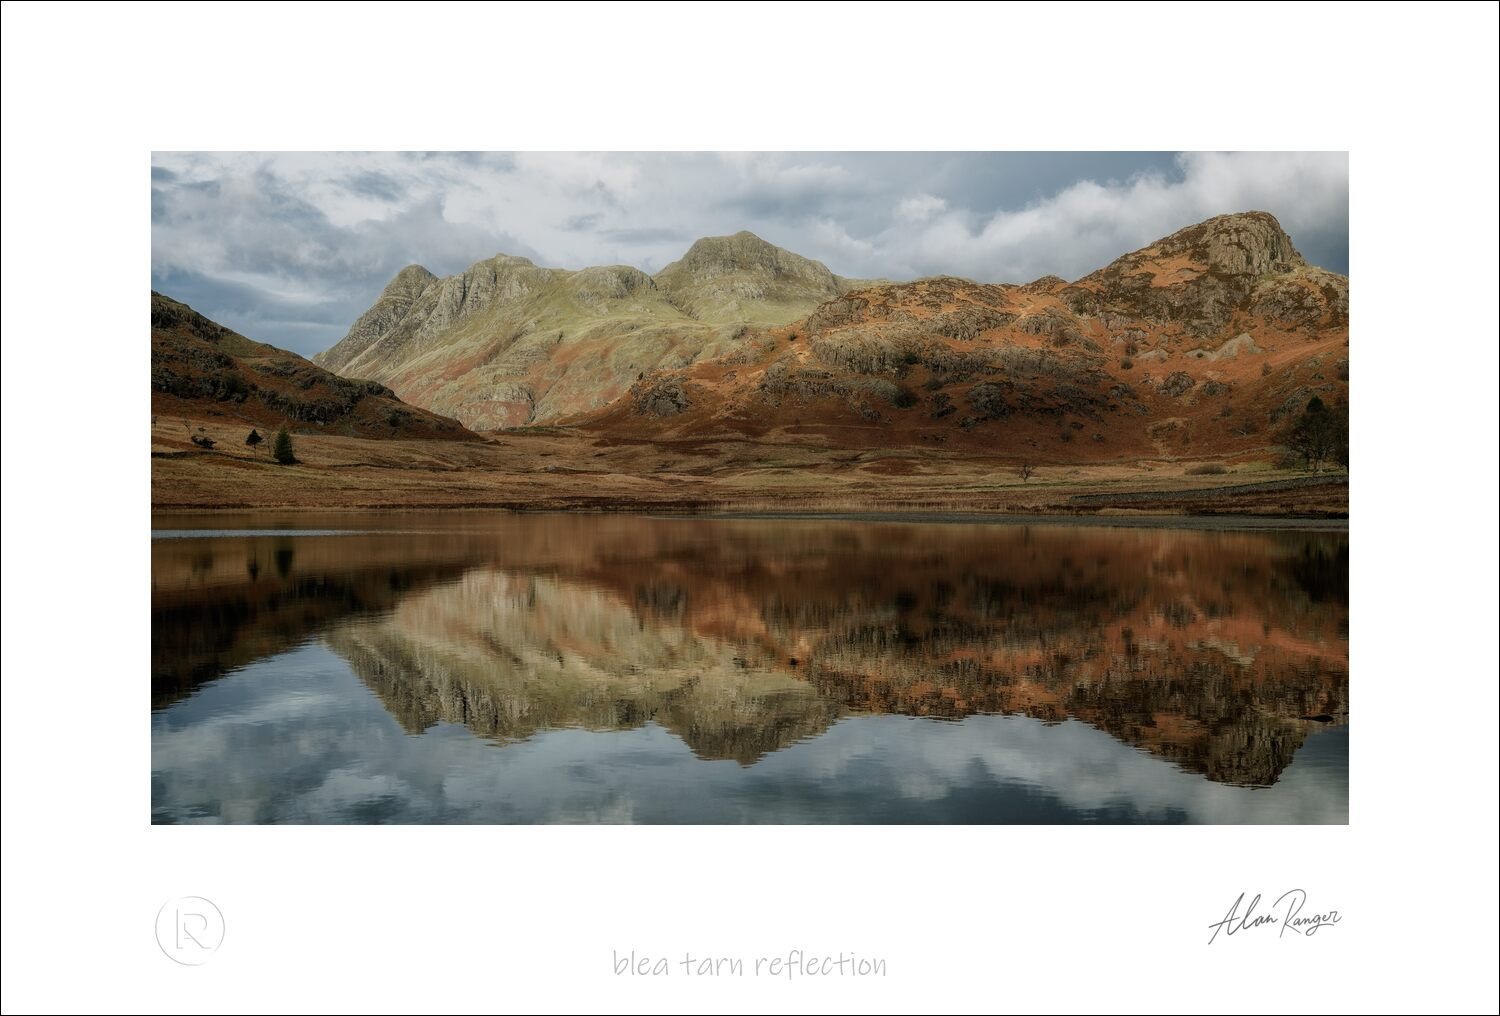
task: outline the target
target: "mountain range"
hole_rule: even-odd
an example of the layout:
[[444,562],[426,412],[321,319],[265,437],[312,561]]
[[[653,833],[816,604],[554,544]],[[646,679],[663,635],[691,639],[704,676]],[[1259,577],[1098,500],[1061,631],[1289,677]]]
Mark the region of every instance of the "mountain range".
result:
[[942,444],[993,449],[998,440],[1042,460],[1083,461],[1194,452],[1220,454],[1266,444],[1265,433],[1317,395],[1332,405],[1347,399],[1348,278],[1307,264],[1272,214],[1254,211],[1217,217],[1179,231],[1071,283],[1053,275],[1023,284],[993,284],[946,276],[901,283],[852,280],[746,232],[696,241],[681,259],[653,275],[620,265],[566,272],[502,254],[443,279],[416,265],[402,269],[344,338],[313,361],[344,377],[377,381],[406,401],[479,431],[561,424],[642,439],[738,435],[818,440],[853,446]]
[[[1072,282],[1051,275],[1019,285],[940,276],[905,282],[850,279],[748,233],[705,238],[654,276],[623,265],[567,271],[500,254],[443,279],[416,265],[402,269],[339,343],[310,360],[245,338],[159,293],[152,296],[153,503],[159,506],[654,508],[708,510],[964,510],[1018,512],[1246,512],[1336,515],[1347,511],[1347,482],[1341,474],[1306,476],[1287,448],[1289,431],[1316,398],[1340,425],[1349,399],[1349,279],[1307,263],[1272,214],[1254,211],[1215,217],[1172,234]],[[248,428],[284,425],[294,434],[298,463],[289,474],[245,443]]]
[[391,385],[404,398],[480,430],[556,421],[603,406],[620,397],[641,373],[733,353],[750,330],[792,322],[855,286],[820,264],[776,247],[745,231],[733,236],[701,239],[681,258],[653,276],[627,266],[603,266],[574,271],[538,267],[526,258],[501,255],[476,263],[462,273],[441,279],[417,264],[402,269],[338,344],[313,358],[316,363],[345,376],[373,379]]

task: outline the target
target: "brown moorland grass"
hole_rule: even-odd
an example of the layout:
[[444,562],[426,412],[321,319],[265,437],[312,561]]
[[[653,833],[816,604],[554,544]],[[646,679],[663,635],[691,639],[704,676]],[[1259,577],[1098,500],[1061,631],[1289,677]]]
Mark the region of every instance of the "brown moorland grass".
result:
[[297,465],[277,465],[264,448],[245,447],[242,424],[210,419],[193,421],[192,431],[215,439],[212,451],[195,446],[179,420],[160,419],[152,433],[152,506],[154,510],[499,508],[528,510],[764,511],[769,512],[987,512],[1012,514],[1191,513],[1339,516],[1347,513],[1347,478],[1342,474],[1309,475],[1271,467],[1274,451],[1236,461],[1231,485],[1217,475],[1185,475],[1181,463],[1150,459],[1037,465],[1030,479],[1019,478],[1014,457],[928,447],[863,449],[824,445],[814,436],[775,435],[653,442],[624,439],[563,427],[507,432],[474,442],[359,438],[308,433],[294,434]]

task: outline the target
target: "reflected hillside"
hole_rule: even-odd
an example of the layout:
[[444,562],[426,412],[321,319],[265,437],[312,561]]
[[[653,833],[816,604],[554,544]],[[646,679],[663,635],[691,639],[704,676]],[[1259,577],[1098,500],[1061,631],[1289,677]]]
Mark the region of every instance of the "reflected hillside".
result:
[[444,532],[424,532],[417,519],[363,518],[359,535],[225,535],[153,541],[153,703],[164,706],[228,671],[318,636],[342,656],[409,733],[454,722],[495,743],[515,742],[549,729],[624,730],[655,722],[706,759],[731,759],[746,765],[799,740],[818,736],[842,715],[880,713],[955,719],[978,713],[1019,714],[1051,723],[1072,717],[1212,781],[1240,785],[1274,784],[1310,734],[1348,719],[1348,547],[1345,533],[1230,532],[1097,527],[477,515],[446,520]]
[[476,735],[503,742],[523,739],[548,728],[573,727],[600,730],[629,729],[653,719],[681,737],[700,757],[748,763],[791,742],[823,732],[840,709],[795,675],[744,660],[731,644],[644,616],[610,591],[548,577],[475,569],[458,581],[409,598],[380,621],[343,624],[326,639],[408,731],[417,732],[438,721],[466,724]]
[[1341,534],[1219,533],[1141,530],[631,520],[637,538],[625,541],[612,519],[549,553],[544,542],[513,542],[495,556],[518,564],[474,567],[460,579],[406,595],[387,615],[336,626],[327,639],[410,731],[441,721],[463,723],[482,737],[509,742],[551,728],[626,729],[654,721],[675,733],[701,757],[750,761],[817,733],[844,713],[891,713],[954,719],[976,713],[1014,713],[1055,722],[1072,716],[1216,782],[1262,786],[1275,782],[1309,733],[1347,716],[1347,539]]

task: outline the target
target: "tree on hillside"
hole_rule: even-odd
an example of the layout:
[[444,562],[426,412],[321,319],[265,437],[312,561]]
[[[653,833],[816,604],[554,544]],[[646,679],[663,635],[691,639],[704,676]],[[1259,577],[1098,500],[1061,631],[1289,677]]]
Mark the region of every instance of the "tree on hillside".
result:
[[1034,464],[1028,461],[1023,461],[1017,468],[1017,473],[1023,482],[1029,481],[1035,472],[1035,468]]
[[276,462],[286,465],[293,464],[297,462],[294,452],[291,437],[284,425],[276,434],[273,445],[272,454]]
[[245,439],[245,444],[251,447],[253,451],[258,452],[258,447],[264,440],[257,430],[252,429]]
[[1348,435],[1347,412],[1344,408],[1331,409],[1315,394],[1302,412],[1283,433],[1282,443],[1296,455],[1302,458],[1311,471],[1320,471],[1327,462],[1335,461],[1348,465]]

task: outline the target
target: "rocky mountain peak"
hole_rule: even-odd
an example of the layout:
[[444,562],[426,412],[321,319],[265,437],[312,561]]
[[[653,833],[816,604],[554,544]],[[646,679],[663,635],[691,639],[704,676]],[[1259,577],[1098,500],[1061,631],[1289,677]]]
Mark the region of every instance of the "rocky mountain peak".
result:
[[330,370],[339,371],[360,355],[396,324],[408,311],[438,280],[434,274],[419,264],[411,264],[401,269],[382,290],[374,305],[357,320],[343,340],[330,349],[314,355],[312,361]]
[[[523,256],[498,253],[486,262],[479,263],[493,265],[496,269],[511,268],[536,268],[535,262]],[[477,264],[471,267],[470,272],[479,267]]]
[[701,238],[692,245],[683,257],[658,273],[658,279],[688,276],[698,281],[748,272],[766,274],[774,278],[791,278],[834,282],[833,273],[819,262],[799,256],[768,242],[751,232],[743,230],[732,235]]
[[652,278],[640,270],[629,266],[615,265],[585,268],[574,273],[569,277],[566,284],[578,299],[586,304],[599,304],[612,300],[623,299],[641,290],[653,291],[656,287]]
[[1306,263],[1274,215],[1264,211],[1249,211],[1214,217],[1179,231],[1153,245],[1162,257],[1186,256],[1207,265],[1210,271],[1223,275],[1247,275],[1256,276],[1286,271]]
[[1263,211],[1248,211],[1217,216],[1180,230],[1148,246],[1121,257],[1061,292],[1072,312],[1087,315],[1102,311],[1139,317],[1158,323],[1175,322],[1195,336],[1218,335],[1238,310],[1248,310],[1290,326],[1311,325],[1326,318],[1336,324],[1347,312],[1347,280],[1307,264],[1273,214]]
[[1034,293],[1043,293],[1055,291],[1067,285],[1066,280],[1054,274],[1047,274],[1020,287],[1024,291]]
[[695,242],[680,260],[668,265],[653,277],[660,292],[688,316],[703,321],[759,323],[783,323],[798,316],[797,312],[787,314],[788,307],[797,307],[802,314],[847,288],[825,265],[778,247],[749,232],[743,231],[729,236],[706,237]]
[[386,286],[382,292],[381,297],[398,297],[405,296],[413,298],[438,278],[424,266],[417,264],[411,264],[401,269]]

